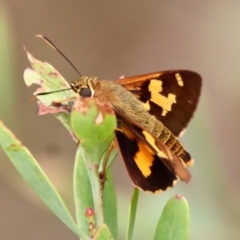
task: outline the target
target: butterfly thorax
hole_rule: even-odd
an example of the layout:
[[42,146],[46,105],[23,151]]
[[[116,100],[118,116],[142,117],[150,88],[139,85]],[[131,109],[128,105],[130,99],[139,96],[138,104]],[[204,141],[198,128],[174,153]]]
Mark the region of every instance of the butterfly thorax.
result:
[[[101,102],[107,102],[111,104],[114,109],[123,113],[127,115],[131,119],[135,122],[139,123],[141,125],[150,132],[154,134],[158,137],[157,133],[164,128],[163,124],[160,121],[155,127],[157,119],[152,115],[150,115],[148,111],[144,109],[143,105],[133,94],[122,87],[122,86],[111,81],[102,80],[100,81],[95,77],[89,77],[83,76],[77,80],[72,82],[71,85],[72,89],[82,97],[93,97],[97,98]],[[88,94],[82,91],[88,88]]]

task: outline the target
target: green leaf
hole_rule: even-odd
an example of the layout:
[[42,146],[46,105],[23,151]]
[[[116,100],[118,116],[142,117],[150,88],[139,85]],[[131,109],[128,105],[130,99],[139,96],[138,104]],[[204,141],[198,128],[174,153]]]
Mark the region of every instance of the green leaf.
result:
[[[78,226],[81,226],[85,234],[89,234],[89,224],[85,213],[88,208],[94,209],[93,196],[91,185],[87,169],[82,154],[83,149],[79,146],[77,153],[75,161],[74,174],[74,191],[76,210],[76,215]],[[104,222],[106,223],[115,239],[117,239],[117,211],[116,196],[112,176],[110,169],[107,172],[107,180],[105,183],[103,194],[103,206]],[[112,157],[115,158],[117,152],[116,150]]]
[[[80,143],[79,149],[81,160],[85,162],[86,168],[89,177],[90,187],[88,182],[86,189],[81,182],[81,178],[75,179],[75,185],[80,186],[75,189],[75,198],[77,201],[81,201],[81,195],[80,191],[86,192],[91,190],[93,194],[87,192],[87,199],[93,198],[94,208],[97,226],[98,226],[104,223],[103,199],[103,191],[101,181],[99,174],[100,164],[101,160],[105,161],[105,156],[109,149],[114,137],[114,130],[116,127],[116,120],[113,111],[107,104],[97,103],[95,99],[90,99],[80,98],[75,100],[71,115],[71,124],[73,131]],[[112,188],[110,190],[106,190],[106,196],[109,192],[109,198],[113,198],[112,202],[116,202],[114,192],[108,179],[106,185]],[[90,207],[85,203],[93,203],[85,201],[85,202],[80,204],[85,207]],[[112,213],[115,211],[116,206],[112,204]],[[85,209],[82,209],[80,214],[82,215]],[[107,220],[111,223],[111,218]],[[112,217],[116,217],[115,213]],[[112,223],[116,222],[115,219]],[[77,168],[75,171],[78,172]],[[112,228],[115,233],[116,231]]]
[[[107,174],[107,180],[105,183],[103,194],[103,205],[104,217],[104,221],[107,225],[110,230],[112,235],[113,235],[114,239],[118,239],[118,231],[117,212],[117,202],[115,190],[112,173],[110,169],[108,169]],[[114,160],[118,152],[116,149],[115,152],[114,151],[112,157]],[[108,160],[111,161],[111,159]]]
[[169,240],[185,240],[189,239],[189,210],[187,202],[185,198],[180,195],[176,195],[176,196],[170,199],[165,206],[160,219],[158,223],[154,238],[154,240],[164,239]]
[[89,235],[89,224],[85,214],[87,208],[91,208],[94,209],[93,196],[88,172],[86,164],[82,154],[83,148],[79,147],[76,154],[74,170],[74,195],[76,210],[76,217],[78,226],[82,226],[81,227],[86,235]]
[[126,240],[131,240],[132,238],[133,232],[135,221],[137,208],[139,192],[139,189],[135,188],[134,189],[132,195],[131,201],[130,203],[129,216],[127,230]]
[[107,226],[105,225],[101,225],[98,229],[96,234],[94,238],[92,239],[95,240],[113,240],[113,238]]
[[15,89],[16,91],[16,84],[15,79],[17,79],[16,72],[14,68],[16,66],[14,63],[16,58],[15,53],[14,47],[16,39],[14,36],[14,27],[12,22],[10,13],[8,10],[7,5],[2,2],[0,4],[0,14],[1,18],[0,25],[0,31],[1,35],[0,40],[0,54],[1,52],[0,59],[1,64],[0,77],[0,103],[1,101],[0,107],[0,111],[4,119],[8,119],[8,122],[14,125],[18,124],[17,122],[15,109],[16,105],[15,100],[16,102],[15,93],[16,95]]
[[108,150],[110,145],[113,141],[114,137],[114,131],[116,128],[116,119],[113,111],[107,104],[97,103],[95,99],[91,98],[78,98],[73,107],[71,115],[71,124],[73,131],[79,140],[81,145],[85,150],[88,156],[89,161],[91,161],[91,164],[99,164],[103,156]]
[[[30,54],[25,48],[25,51],[33,69],[28,68],[24,72],[24,79],[27,86],[31,86],[32,84],[36,84],[40,86],[34,93],[34,94],[38,100],[50,109],[56,109],[53,107],[51,107],[52,102],[57,102],[61,101],[66,100],[66,101],[75,97],[73,91],[69,89],[70,87],[68,83],[60,74],[56,69],[46,62],[42,62],[34,58],[32,54]],[[68,131],[72,134],[70,123],[70,114],[62,112],[55,115],[59,121],[61,121]],[[44,93],[46,92],[50,92],[49,94],[43,95],[36,95],[39,93]],[[63,89],[68,89],[70,90],[56,92]],[[55,93],[50,94],[51,92]]]
[[80,236],[79,230],[67,209],[61,198],[37,162],[27,148],[8,130],[0,120],[0,144],[7,155],[11,161],[18,171],[26,181],[58,218],[63,222],[75,233]]

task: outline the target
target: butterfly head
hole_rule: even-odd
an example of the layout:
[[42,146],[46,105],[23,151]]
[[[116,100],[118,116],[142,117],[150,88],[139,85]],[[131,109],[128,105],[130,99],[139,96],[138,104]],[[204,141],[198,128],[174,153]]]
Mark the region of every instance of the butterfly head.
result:
[[93,97],[95,92],[94,90],[98,82],[97,78],[95,77],[91,77],[81,76],[79,79],[72,82],[71,85],[72,90],[77,93],[82,97]]

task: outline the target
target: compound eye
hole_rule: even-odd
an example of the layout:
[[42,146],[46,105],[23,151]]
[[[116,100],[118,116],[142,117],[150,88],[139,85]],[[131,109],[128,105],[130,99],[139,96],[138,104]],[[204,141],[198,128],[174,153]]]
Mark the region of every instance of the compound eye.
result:
[[80,92],[79,93],[80,96],[85,97],[91,97],[92,95],[91,89],[89,88],[81,88]]

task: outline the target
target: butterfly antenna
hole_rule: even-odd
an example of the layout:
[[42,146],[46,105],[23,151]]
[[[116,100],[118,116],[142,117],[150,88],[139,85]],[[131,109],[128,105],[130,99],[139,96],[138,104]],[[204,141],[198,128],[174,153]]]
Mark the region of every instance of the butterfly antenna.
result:
[[42,35],[36,35],[36,37],[38,37],[42,39],[54,49],[60,54],[61,54],[64,59],[72,66],[79,75],[81,77],[82,75],[73,64],[58,48],[46,37]]
[[66,89],[62,89],[48,92],[41,92],[36,94],[36,96],[48,95],[49,94],[53,93],[60,92],[68,90],[71,90],[73,88],[64,88]]

